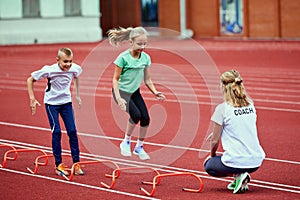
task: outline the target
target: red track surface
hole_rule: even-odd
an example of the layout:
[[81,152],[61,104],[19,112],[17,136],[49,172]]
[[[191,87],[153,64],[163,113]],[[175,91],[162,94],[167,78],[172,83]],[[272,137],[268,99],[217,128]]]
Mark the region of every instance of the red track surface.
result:
[[[0,47],[0,90],[1,94],[0,135],[0,143],[10,144],[19,149],[31,147],[47,150],[51,147],[51,136],[43,105],[38,110],[35,116],[31,116],[26,86],[26,80],[30,73],[46,64],[55,62],[56,51],[64,45],[73,49],[75,55],[74,62],[82,64],[86,73],[81,80],[82,97],[85,104],[82,109],[75,109],[81,143],[82,160],[100,159],[104,156],[108,159],[117,161],[122,168],[132,165],[159,168],[161,173],[184,171],[200,175],[204,183],[204,189],[199,194],[180,191],[182,187],[196,188],[200,185],[191,177],[169,177],[162,180],[153,198],[164,199],[300,199],[300,162],[299,158],[300,150],[298,146],[300,139],[298,132],[300,128],[300,42],[266,41],[220,41],[210,40],[198,41],[209,54],[201,53],[202,48],[190,47],[187,41],[153,41],[148,50],[154,63],[152,73],[153,79],[167,96],[167,101],[162,103],[154,101],[146,89],[142,88],[146,100],[152,115],[163,114],[159,119],[152,117],[147,147],[152,159],[144,163],[135,158],[125,159],[119,156],[118,147],[119,141],[122,137],[123,122],[116,122],[115,115],[121,115],[126,122],[126,116],[117,111],[111,112],[115,108],[111,101],[110,91],[113,68],[108,65],[99,78],[95,76],[106,59],[111,63],[110,56],[116,54],[118,50],[95,48],[99,44],[60,44],[48,45],[4,46]],[[230,178],[215,179],[204,173],[202,163],[206,154],[198,149],[207,147],[203,141],[209,129],[209,119],[216,102],[222,101],[218,92],[218,72],[236,68],[243,76],[245,84],[257,107],[259,138],[267,156],[261,168],[251,176],[250,190],[244,194],[234,195],[225,188]],[[6,168],[0,168],[0,191],[1,199],[133,199],[149,198],[139,189],[142,180],[151,181],[154,175],[150,170],[140,171],[143,173],[122,172],[112,190],[105,190],[99,182],[109,183],[110,179],[105,177],[104,173],[111,173],[112,169],[105,165],[85,165],[86,176],[74,177],[71,182],[54,174],[53,162],[50,158],[48,166],[41,166],[37,175],[31,175],[25,167],[34,167],[33,162],[39,153],[20,153],[16,161],[7,161]],[[179,131],[182,114],[181,106],[189,111],[191,124]],[[93,123],[93,115],[83,111],[90,107],[95,111],[96,120],[105,134],[103,138]],[[35,85],[36,97],[42,102],[45,82],[41,81]],[[202,71],[200,75],[190,62],[189,55],[196,57],[199,52],[199,65]],[[190,130],[189,127],[194,127],[195,104],[200,114],[200,118],[196,120],[196,130]],[[164,166],[157,165],[169,160],[172,156],[183,153],[180,157]],[[63,136],[63,149],[69,150],[67,136]],[[0,162],[3,163],[3,156],[8,148],[0,148]],[[196,133],[190,145],[186,140],[192,132]],[[173,74],[159,70],[167,65]],[[194,95],[190,95],[188,87],[192,87]],[[111,147],[104,148],[108,140]],[[99,55],[95,58],[89,56],[94,53]],[[169,154],[159,154],[166,149]],[[150,192],[151,187],[142,185]],[[175,54],[179,48],[182,55]],[[185,78],[179,79],[175,72]],[[87,133],[101,137],[86,136]],[[70,161],[66,157],[65,162],[70,165]],[[216,72],[208,67],[216,67]],[[90,104],[91,95],[94,104]],[[171,141],[179,137],[180,141]],[[178,147],[186,150],[182,153]],[[162,48],[154,48],[155,45]]]

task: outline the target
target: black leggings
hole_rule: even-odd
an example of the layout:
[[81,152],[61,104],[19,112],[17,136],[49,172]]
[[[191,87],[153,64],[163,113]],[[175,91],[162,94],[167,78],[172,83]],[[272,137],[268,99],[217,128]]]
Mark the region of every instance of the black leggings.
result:
[[[139,121],[141,127],[146,127],[149,125],[150,121],[148,110],[144,101],[140,93],[140,88],[133,93],[129,93],[119,90],[121,98],[122,97],[127,102],[126,107],[126,112],[129,113],[130,117],[129,122],[133,124],[137,124]],[[116,99],[113,88],[112,91],[112,92],[114,100],[117,102]]]
[[234,174],[238,174],[246,172],[251,173],[256,171],[259,167],[251,168],[235,168],[229,167],[224,165],[221,160],[221,156],[215,156],[206,161],[204,164],[205,171],[210,175],[216,177],[222,177],[231,176]]

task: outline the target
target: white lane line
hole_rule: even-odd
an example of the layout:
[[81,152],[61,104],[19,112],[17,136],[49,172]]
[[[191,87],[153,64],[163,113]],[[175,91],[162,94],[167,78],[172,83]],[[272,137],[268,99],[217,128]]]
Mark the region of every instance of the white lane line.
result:
[[39,178],[57,182],[60,182],[72,185],[74,185],[87,188],[99,190],[107,192],[114,193],[127,196],[136,197],[142,199],[157,200],[159,199],[151,197],[139,195],[131,193],[114,190],[104,188],[96,186],[74,182],[69,181],[55,178],[44,176],[41,175],[28,173],[20,171],[4,168],[0,168],[0,170],[12,173],[24,175],[29,176],[36,178]]
[[[258,91],[270,92],[274,92],[273,94],[286,92],[284,93],[294,93],[299,94],[300,90],[300,89],[296,88],[295,89],[287,88],[278,88],[274,83],[268,87],[264,84],[265,87],[261,87],[253,86],[250,83],[248,87],[247,85],[247,90],[252,91],[251,94],[252,95],[260,94],[259,93]],[[0,84],[1,88],[8,89],[17,89],[22,90],[26,89],[26,86],[24,86],[24,81],[21,81],[0,80]],[[219,94],[220,92],[218,87],[219,86],[214,83],[190,83],[195,91],[208,91],[207,86],[208,85],[216,85],[214,91]],[[160,81],[159,84],[162,85],[172,86],[172,88],[177,89],[183,91],[188,90],[184,87],[187,83],[178,82],[174,82]],[[101,91],[101,88],[109,88],[107,89],[111,90],[111,82],[101,82],[101,87],[99,85],[96,89]],[[82,89],[85,90],[93,90],[96,88],[91,84],[84,84],[84,81],[82,84]],[[36,82],[37,87],[45,88],[46,87],[45,82]],[[9,81],[9,85],[7,82]]]
[[[164,166],[155,164],[138,162],[139,161],[133,161],[122,159],[110,157],[106,157],[98,155],[86,153],[81,153],[85,156],[80,156],[83,158],[91,159],[95,160],[100,159],[106,159],[114,161],[119,164],[121,164],[129,166],[147,166],[155,168],[158,170],[166,172],[178,172],[182,171],[189,172],[197,174],[202,178],[205,178],[215,180],[228,182],[233,181],[227,179],[208,176],[209,175],[205,172],[204,172],[182,168],[173,167],[169,166]],[[295,186],[277,183],[263,181],[255,180],[251,180],[251,182],[249,185],[270,189],[289,192],[296,193],[300,193],[300,188],[299,186]],[[8,140],[2,140],[2,141],[19,148],[34,148],[41,149],[47,152],[51,152],[51,148],[49,147],[42,146],[26,143],[19,142]],[[70,155],[70,151],[64,150],[64,153],[69,153]],[[203,174],[201,175],[198,174]]]
[[[201,149],[188,147],[171,145],[165,144],[155,143],[149,142],[145,142],[145,144],[152,145],[152,146],[165,147],[177,149],[181,149],[185,150],[201,152],[210,152],[207,150]],[[47,128],[32,126],[20,124],[13,123],[3,122],[0,121],[0,125],[11,126],[15,127],[31,129],[45,131],[52,131],[48,128]],[[101,136],[88,133],[86,133],[78,132],[79,137],[80,136],[97,138],[102,139],[106,139],[111,140],[120,141],[123,139],[121,138],[112,137],[106,136]],[[287,160],[272,158],[265,158],[265,160],[277,162],[288,163],[293,164],[300,165],[300,162],[298,161]],[[64,132],[66,131],[61,131]]]
[[[265,110],[279,111],[288,112],[294,112],[299,113],[300,111],[299,109],[285,108],[272,107],[258,106],[257,104],[256,108],[258,109]],[[180,100],[180,103],[190,104],[205,105],[210,105],[208,106],[215,105],[210,100],[206,101],[198,101],[184,100]],[[300,104],[300,102],[292,101],[286,102],[288,101],[278,101],[274,102],[275,103],[286,104],[291,105]],[[93,96],[98,97],[112,98],[110,94],[103,94],[95,93],[97,94],[93,94]],[[23,91],[28,90],[24,87],[11,87],[8,89],[25,90]],[[165,102],[178,103],[178,100],[174,99],[166,99]],[[150,101],[157,101],[156,99],[152,98],[144,97],[145,100]],[[83,92],[81,92],[81,95],[87,96],[91,96],[91,93]],[[273,100],[269,100],[264,102],[270,103],[274,103],[273,102]],[[41,90],[36,89],[36,91],[42,92],[45,90],[41,89]],[[0,89],[5,89],[7,87],[2,87],[0,84]],[[219,99],[219,97],[215,97],[213,98]],[[258,101],[254,99],[255,102],[260,102]],[[209,97],[207,96],[206,96],[207,98]]]

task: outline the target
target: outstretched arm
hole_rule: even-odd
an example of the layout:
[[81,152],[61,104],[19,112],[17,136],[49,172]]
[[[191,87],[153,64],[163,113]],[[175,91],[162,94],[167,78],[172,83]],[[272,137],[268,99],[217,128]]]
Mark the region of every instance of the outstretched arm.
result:
[[32,115],[34,115],[36,112],[36,105],[40,106],[41,105],[35,98],[33,87],[33,85],[35,81],[32,77],[29,77],[27,80],[27,84],[28,92],[30,100],[30,106]]
[[146,69],[145,67],[144,74],[144,81],[149,90],[155,95],[156,99],[161,100],[162,100],[162,101],[166,99],[163,93],[156,90],[156,89],[151,79],[150,70],[150,69],[148,66]]

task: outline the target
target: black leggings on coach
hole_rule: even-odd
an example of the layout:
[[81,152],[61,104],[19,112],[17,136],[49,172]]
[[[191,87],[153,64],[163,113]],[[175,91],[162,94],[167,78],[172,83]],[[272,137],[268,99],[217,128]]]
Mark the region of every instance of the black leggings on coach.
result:
[[[126,112],[129,113],[130,117],[129,122],[133,124],[136,124],[140,122],[140,126],[143,127],[145,127],[149,125],[150,121],[149,113],[143,98],[142,97],[140,93],[140,88],[133,93],[129,93],[119,90],[121,98],[122,97],[127,102],[126,107]],[[112,91],[112,92],[114,100],[117,102],[116,99],[113,88]]]

